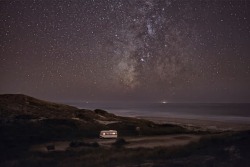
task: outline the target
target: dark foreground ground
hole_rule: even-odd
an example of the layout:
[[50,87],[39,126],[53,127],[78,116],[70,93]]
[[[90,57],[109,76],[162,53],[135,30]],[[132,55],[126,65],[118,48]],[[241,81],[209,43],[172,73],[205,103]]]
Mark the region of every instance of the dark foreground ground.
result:
[[1,148],[1,161],[0,166],[7,167],[16,166],[20,167],[27,166],[25,167],[33,166],[44,167],[51,166],[56,167],[73,166],[77,167],[84,166],[149,166],[174,166],[183,167],[204,166],[225,167],[223,166],[232,167],[248,167],[250,164],[250,143],[249,145],[250,137],[250,132],[243,132],[231,133],[226,133],[216,134],[203,136],[198,142],[194,142],[184,146],[160,147],[148,148],[144,147],[128,148],[125,146],[129,143],[121,139],[113,142],[110,147],[105,147],[97,143],[87,142],[85,140],[71,141],[68,148],[65,150],[54,151],[56,150],[38,151],[32,150],[28,145],[24,145],[21,143],[17,146],[8,146],[8,148]]
[[[116,166],[139,166],[147,167],[156,166],[163,167],[167,166],[186,167],[192,166],[207,167],[235,167],[250,167],[250,131],[204,131],[187,129],[179,125],[165,124],[158,124],[147,120],[131,118],[121,117],[114,115],[102,110],[81,110],[74,107],[43,101],[23,95],[0,95],[0,167],[60,167],[105,166],[109,167]],[[116,129],[120,135],[118,140],[110,139],[98,139],[98,135],[99,131],[105,129]]]

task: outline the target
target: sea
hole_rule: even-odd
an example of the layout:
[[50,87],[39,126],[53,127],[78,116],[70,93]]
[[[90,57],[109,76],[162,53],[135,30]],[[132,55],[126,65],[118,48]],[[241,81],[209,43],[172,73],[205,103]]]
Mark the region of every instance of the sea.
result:
[[205,120],[227,122],[232,122],[246,124],[250,124],[250,103],[149,103],[119,102],[114,103],[102,102],[72,102],[66,104],[72,105],[81,109],[88,109],[92,110],[97,109],[102,109],[114,114],[122,116],[137,117],[150,117],[171,118],[194,119],[201,120]]

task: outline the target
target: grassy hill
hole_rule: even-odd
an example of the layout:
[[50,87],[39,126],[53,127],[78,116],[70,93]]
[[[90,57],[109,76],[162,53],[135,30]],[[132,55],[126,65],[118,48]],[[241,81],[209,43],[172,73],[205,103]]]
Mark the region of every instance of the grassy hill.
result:
[[82,137],[98,137],[100,130],[107,129],[113,129],[118,130],[119,136],[125,136],[138,135],[138,131],[136,131],[136,127],[140,127],[140,135],[157,135],[187,132],[186,129],[179,126],[169,125],[160,125],[146,120],[140,119],[117,116],[101,109],[91,110],[80,109],[67,105],[49,102],[20,94],[6,94],[4,95],[0,95],[0,121],[1,125],[0,131],[2,140],[6,142],[16,141],[21,142],[20,141],[29,143],[56,140],[64,140]]
[[0,95],[0,117],[7,117],[9,118],[13,116],[24,115],[36,118],[42,117],[49,118],[67,118],[71,117],[74,112],[74,111],[79,110],[75,107],[69,106],[67,105],[54,103],[46,101],[36,99],[32,97],[20,94],[3,94],[5,95]]

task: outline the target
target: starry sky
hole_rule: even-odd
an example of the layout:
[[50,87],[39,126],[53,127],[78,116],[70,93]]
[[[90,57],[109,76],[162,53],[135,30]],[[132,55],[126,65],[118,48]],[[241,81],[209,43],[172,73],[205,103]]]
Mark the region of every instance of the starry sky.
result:
[[0,0],[0,93],[20,93],[44,99],[60,101],[139,101],[198,102],[250,102],[250,0],[244,0],[55,0]]

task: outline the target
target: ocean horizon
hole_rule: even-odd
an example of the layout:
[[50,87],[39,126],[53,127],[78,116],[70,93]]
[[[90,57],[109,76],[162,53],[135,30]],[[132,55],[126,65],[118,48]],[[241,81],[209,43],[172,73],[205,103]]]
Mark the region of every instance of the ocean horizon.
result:
[[154,103],[132,102],[118,102],[114,103],[104,102],[71,102],[67,104],[77,107],[81,109],[88,109],[92,110],[97,109],[102,109],[114,114],[121,116],[138,117],[153,117],[174,118],[193,119],[226,122],[239,123],[246,124],[250,124],[250,103]]

